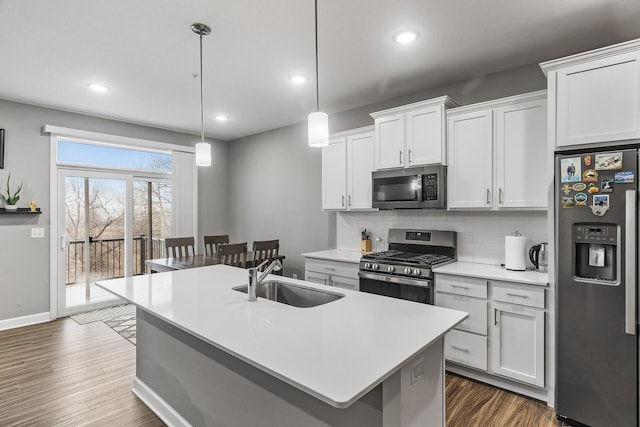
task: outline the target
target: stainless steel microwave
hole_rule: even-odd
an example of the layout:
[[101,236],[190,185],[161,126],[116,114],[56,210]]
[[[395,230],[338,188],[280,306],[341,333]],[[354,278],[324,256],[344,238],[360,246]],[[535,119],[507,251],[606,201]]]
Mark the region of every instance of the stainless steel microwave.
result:
[[440,165],[427,166],[379,171],[372,172],[372,207],[382,209],[416,209],[425,208],[442,209],[446,208],[446,166]]

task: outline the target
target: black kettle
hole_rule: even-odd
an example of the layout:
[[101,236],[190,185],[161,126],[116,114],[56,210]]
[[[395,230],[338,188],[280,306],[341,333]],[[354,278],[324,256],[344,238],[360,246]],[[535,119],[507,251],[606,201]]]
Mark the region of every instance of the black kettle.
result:
[[529,251],[529,257],[532,263],[537,270],[546,271],[548,267],[548,243],[540,243],[531,247]]

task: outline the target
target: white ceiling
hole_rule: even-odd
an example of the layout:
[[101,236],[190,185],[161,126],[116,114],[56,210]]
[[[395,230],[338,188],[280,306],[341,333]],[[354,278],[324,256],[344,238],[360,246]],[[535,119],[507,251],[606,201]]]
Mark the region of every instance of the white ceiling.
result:
[[[190,29],[191,23],[202,22],[212,27],[213,33],[204,38],[205,129],[207,137],[228,140],[307,120],[305,116],[315,108],[313,0],[0,0],[0,98],[198,134],[200,130],[199,81],[193,76],[199,72],[199,38]],[[320,108],[326,112],[335,113],[489,73],[551,59],[640,37],[640,0],[319,0],[319,36]],[[395,31],[408,28],[417,29],[422,35],[415,44],[400,46],[390,40]],[[103,82],[112,89],[100,96],[86,89],[89,82]],[[306,85],[294,87],[287,78],[297,72],[310,77]],[[231,116],[227,123],[218,123],[212,117],[219,112]]]

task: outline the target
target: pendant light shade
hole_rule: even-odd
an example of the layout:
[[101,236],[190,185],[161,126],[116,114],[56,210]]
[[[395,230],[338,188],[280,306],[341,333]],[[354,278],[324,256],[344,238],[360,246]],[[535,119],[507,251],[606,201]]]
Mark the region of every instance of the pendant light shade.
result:
[[319,93],[318,50],[318,23],[317,0],[314,0],[315,10],[314,8],[315,26],[315,57],[316,79],[316,112],[310,113],[308,116],[308,143],[310,147],[325,147],[329,145],[328,116],[326,113],[320,111],[319,106]]
[[328,146],[328,141],[329,137],[328,132],[328,114],[318,111],[317,112],[313,112],[308,115],[308,143],[310,147],[323,147]]
[[211,166],[211,147],[209,143],[205,142],[199,142],[195,144],[195,148],[196,166]]
[[211,33],[210,27],[201,23],[196,23],[191,26],[192,31],[200,36],[200,95],[201,117],[201,138],[199,142],[195,144],[195,148],[196,166],[211,166],[211,148],[210,144],[204,141],[204,114],[203,91],[203,70],[202,37]]

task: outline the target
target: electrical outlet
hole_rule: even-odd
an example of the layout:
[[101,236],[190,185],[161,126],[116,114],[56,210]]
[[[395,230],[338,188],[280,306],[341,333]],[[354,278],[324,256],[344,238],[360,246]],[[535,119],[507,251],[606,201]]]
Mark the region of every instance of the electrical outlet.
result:
[[36,239],[44,239],[45,237],[45,230],[46,229],[38,227],[40,228],[32,228],[31,231],[31,238]]
[[297,273],[293,273],[292,276],[293,279],[298,279],[298,275]]
[[380,237],[376,237],[375,240],[377,242],[382,242],[382,238]]
[[424,373],[424,358],[420,358],[412,367],[411,385],[412,384],[413,384],[422,378],[422,377]]

